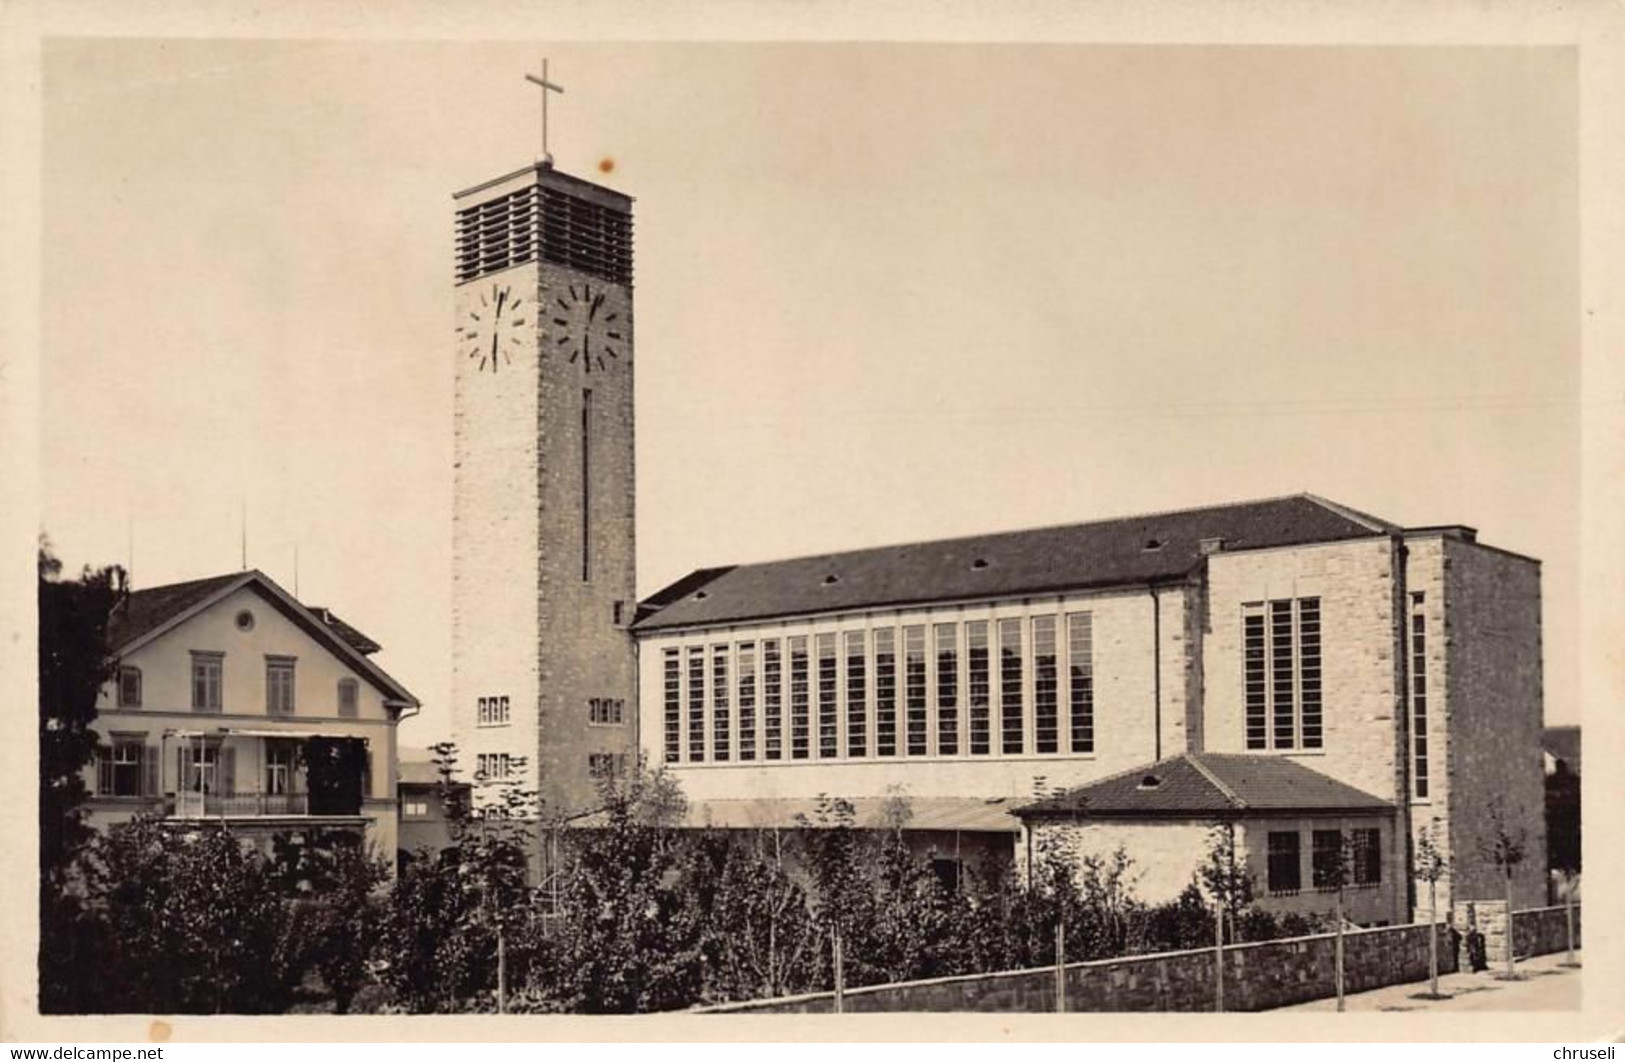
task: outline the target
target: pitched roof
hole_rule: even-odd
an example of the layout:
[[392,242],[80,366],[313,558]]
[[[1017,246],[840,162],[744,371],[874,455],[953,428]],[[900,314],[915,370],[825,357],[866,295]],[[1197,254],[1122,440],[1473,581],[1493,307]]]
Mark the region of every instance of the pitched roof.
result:
[[1308,494],[1098,521],[1088,523],[875,548],[771,562],[697,570],[644,600],[635,627],[643,631],[859,608],[1079,589],[1181,578],[1202,562],[1205,544],[1220,539],[1225,550],[1295,545],[1370,537],[1401,530],[1396,526]]
[[1555,758],[1564,762],[1570,772],[1579,775],[1581,760],[1581,728],[1577,726],[1544,727],[1542,734],[1542,749]]
[[118,650],[141,638],[242,580],[247,573],[238,572],[229,574],[133,591],[116,604],[108,624],[109,645]]
[[341,619],[325,606],[307,606],[309,611],[328,625],[337,635],[358,652],[367,655],[381,651],[381,645]]
[[275,608],[355,668],[394,702],[417,707],[422,702],[363,654],[368,652],[342,633],[341,629],[350,631],[360,642],[377,648],[376,644],[347,625],[337,625],[297,601],[267,576],[255,569],[218,576],[132,591],[115,604],[108,626],[108,646],[115,655],[129,652],[238,589],[251,586]]
[[1079,816],[1109,818],[1210,816],[1228,818],[1296,813],[1358,812],[1391,812],[1394,804],[1313,770],[1294,759],[1272,755],[1184,753],[1090,783],[1015,809],[1016,816]]

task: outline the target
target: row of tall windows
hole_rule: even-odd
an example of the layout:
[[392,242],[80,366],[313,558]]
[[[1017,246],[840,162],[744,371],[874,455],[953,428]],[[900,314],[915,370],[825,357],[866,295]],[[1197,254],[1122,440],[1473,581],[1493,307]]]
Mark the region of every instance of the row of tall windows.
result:
[[1080,753],[1095,752],[1092,616],[1087,611],[1020,618],[915,624],[665,648],[661,662],[662,750],[667,763]]
[[1414,796],[1419,799],[1427,799],[1429,795],[1428,750],[1428,700],[1426,658],[1426,619],[1424,609],[1424,593],[1417,592],[1412,594],[1410,622],[1410,665],[1412,712],[1413,771]]
[[1246,744],[1247,749],[1319,749],[1323,744],[1320,598],[1308,597],[1243,605],[1243,650]]
[[[223,685],[225,653],[216,651],[192,651],[190,673],[191,709],[202,714],[223,712]],[[265,709],[269,714],[288,715],[296,711],[297,672],[295,656],[265,655]],[[118,670],[116,694],[118,708],[143,708],[143,687],[142,672],[138,667],[126,665]],[[337,714],[344,718],[357,717],[359,709],[359,686],[354,678],[343,678],[338,681],[336,689]]]
[[[1371,887],[1380,884],[1382,876],[1381,834],[1377,827],[1352,829],[1347,837],[1338,829],[1311,830],[1310,865],[1312,886],[1319,891],[1334,891],[1340,884],[1346,887]],[[1303,888],[1301,831],[1268,831],[1267,838],[1267,886],[1271,894],[1293,894]]]

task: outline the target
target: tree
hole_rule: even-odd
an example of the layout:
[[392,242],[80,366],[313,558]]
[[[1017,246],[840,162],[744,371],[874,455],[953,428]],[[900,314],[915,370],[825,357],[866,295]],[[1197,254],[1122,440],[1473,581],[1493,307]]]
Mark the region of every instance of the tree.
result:
[[1498,796],[1491,801],[1488,809],[1489,821],[1488,830],[1478,839],[1478,849],[1481,857],[1496,868],[1504,879],[1506,911],[1505,920],[1505,979],[1515,979],[1515,948],[1513,898],[1513,885],[1516,869],[1526,859],[1527,839],[1526,829],[1511,826],[1503,801]]
[[290,932],[289,906],[274,884],[265,859],[226,828],[210,826],[185,834],[159,820],[142,816],[93,839],[86,852],[86,878],[92,904],[101,916],[106,950],[100,957],[92,996],[82,1000],[85,1010],[163,1013],[281,1013],[287,1009],[303,972]]
[[[1335,846],[1328,848],[1317,847],[1313,853],[1312,880],[1315,888],[1334,891],[1334,979],[1338,1012],[1345,1010],[1345,953],[1344,936],[1347,920],[1345,916],[1345,890],[1353,882],[1353,871],[1356,857],[1351,836],[1340,829],[1336,831]],[[1317,831],[1316,835],[1333,831]]]
[[1253,888],[1251,876],[1237,857],[1234,824],[1220,822],[1212,825],[1208,831],[1206,857],[1195,873],[1203,891],[1209,898],[1213,907],[1215,958],[1215,1010],[1224,1011],[1225,936],[1224,923],[1228,919],[1234,940],[1240,914],[1252,902]]
[[1437,943],[1438,929],[1437,884],[1447,873],[1449,864],[1437,839],[1442,824],[1440,818],[1434,817],[1427,828],[1420,832],[1416,840],[1415,868],[1417,877],[1428,883],[1429,901],[1429,927],[1430,997],[1440,999]]
[[40,867],[42,894],[60,892],[66,870],[90,834],[79,809],[88,794],[81,775],[96,753],[97,737],[91,728],[100,691],[113,676],[117,662],[110,657],[107,636],[108,620],[125,579],[122,568],[85,569],[77,580],[61,579],[61,564],[42,535],[38,552],[39,782]]
[[367,851],[359,834],[330,830],[317,836],[306,849],[314,864],[309,877],[313,899],[305,901],[307,917],[303,921],[310,949],[303,961],[318,970],[334,1002],[335,1014],[347,1014],[355,997],[367,978],[367,971],[382,923],[382,905],[376,891],[390,876],[386,865]]
[[703,981],[700,905],[680,887],[681,870],[675,826],[683,811],[681,792],[664,770],[650,773],[642,763],[623,780],[606,779],[600,787],[601,824],[572,830],[574,860],[561,873],[559,910],[549,921],[546,966],[536,966],[526,992],[547,1008],[589,1013],[640,1013],[689,1007],[699,996]]

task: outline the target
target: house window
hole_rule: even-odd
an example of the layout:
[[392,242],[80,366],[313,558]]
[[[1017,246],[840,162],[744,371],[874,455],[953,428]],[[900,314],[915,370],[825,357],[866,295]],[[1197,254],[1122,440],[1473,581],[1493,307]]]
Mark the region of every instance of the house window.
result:
[[863,630],[845,632],[847,719],[847,754],[851,757],[863,757],[867,755],[867,677],[866,636]]
[[1320,603],[1318,598],[1285,599],[1246,605],[1243,612],[1243,663],[1246,747],[1250,749],[1317,749],[1323,746]]
[[1068,614],[1069,723],[1071,751],[1075,753],[1090,753],[1094,752],[1092,638],[1092,614],[1087,612]]
[[483,753],[476,756],[476,781],[506,782],[516,774],[514,760],[510,753]]
[[688,762],[703,762],[705,758],[706,739],[705,728],[705,651],[703,647],[690,647],[687,652],[688,751]]
[[1429,795],[1427,663],[1426,658],[1426,622],[1423,593],[1413,593],[1412,597],[1410,626],[1413,775],[1414,796],[1418,799],[1428,799]]
[[990,753],[990,668],[988,622],[984,621],[973,621],[965,623],[968,670],[969,718],[969,752],[973,755],[985,755]]
[[679,649],[667,648],[663,654],[664,738],[664,758],[667,763],[679,763],[681,752],[681,665]]
[[1353,862],[1354,884],[1358,886],[1373,886],[1381,883],[1381,863],[1380,830],[1376,828],[1359,828],[1352,831]]
[[1342,853],[1342,835],[1340,830],[1314,830],[1312,834],[1312,869],[1314,886],[1321,891],[1335,890],[1343,880]]
[[624,699],[614,698],[590,698],[588,702],[589,723],[593,725],[610,726],[625,725]]
[[801,636],[788,639],[789,663],[791,754],[793,759],[807,759],[810,752],[810,737],[809,662],[807,637]]
[[295,708],[295,660],[289,657],[266,657],[266,690],[267,710],[272,714],[291,714]]
[[1001,707],[1001,751],[1005,754],[1021,754],[1024,750],[1023,668],[1021,619],[1004,619],[998,621],[1000,649]]
[[934,629],[936,664],[937,731],[938,753],[945,756],[958,755],[959,748],[957,623],[940,623]]
[[1035,753],[1054,753],[1058,751],[1058,689],[1056,617],[1044,615],[1033,617],[1032,630],[1034,662],[1034,693]]
[[403,799],[402,806],[402,817],[416,819],[428,817],[428,802],[424,799]]
[[712,683],[711,687],[713,707],[712,716],[714,759],[719,762],[730,760],[732,740],[730,714],[729,647],[725,645],[712,646]]
[[816,642],[818,694],[818,757],[823,758],[833,758],[839,755],[838,735],[839,727],[838,673],[839,666],[835,633],[817,634]]
[[142,675],[139,667],[125,666],[119,668],[118,683],[118,706],[122,708],[139,708],[142,704]]
[[222,711],[222,695],[223,653],[194,651],[191,655],[192,671],[192,706],[194,711],[217,712]]
[[757,729],[757,674],[755,642],[737,643],[738,664],[739,760],[750,761],[756,759]]
[[115,739],[110,748],[100,749],[97,786],[97,796],[138,797],[146,794],[146,748],[143,740],[133,739],[125,740]]
[[762,642],[763,667],[764,757],[768,760],[780,760],[782,753],[782,666],[780,644],[777,639],[767,639]]
[[623,754],[601,753],[593,753],[588,755],[588,773],[590,778],[600,781],[612,780],[624,775],[625,758]]
[[291,787],[295,756],[295,747],[289,744],[280,742],[266,745],[266,773],[265,790],[268,795],[285,795],[292,791]]
[[928,745],[926,636],[924,625],[914,625],[903,628],[906,723],[906,751],[909,756],[922,756],[928,753]]
[[359,690],[357,680],[350,678],[340,679],[337,686],[338,704],[338,714],[344,718],[355,718],[358,714],[358,696]]
[[220,762],[220,748],[214,745],[188,744],[180,749],[181,775],[184,791],[191,793],[218,793],[218,770]]
[[897,755],[897,710],[896,631],[890,627],[874,630],[873,636],[875,657],[876,729],[876,755],[888,757]]
[[1268,891],[1273,894],[1294,894],[1301,888],[1300,845],[1299,833],[1295,831],[1270,831],[1267,836],[1267,861]]
[[483,696],[477,700],[477,725],[483,727],[496,727],[510,725],[510,703],[509,696]]

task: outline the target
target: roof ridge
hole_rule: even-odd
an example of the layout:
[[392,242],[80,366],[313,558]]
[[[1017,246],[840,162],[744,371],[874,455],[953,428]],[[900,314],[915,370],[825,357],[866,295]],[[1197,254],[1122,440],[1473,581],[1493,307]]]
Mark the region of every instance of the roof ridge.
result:
[[976,532],[945,537],[892,542],[859,547],[694,568],[689,574],[723,568],[734,569],[838,557],[846,555],[923,546],[937,546],[1003,536],[1088,527],[1099,525],[1182,515],[1212,510],[1232,509],[1301,499],[1319,504],[1335,513],[1372,530],[1397,529],[1398,525],[1392,525],[1307,492],[1298,492],[1259,498],[1186,506],[1170,509],[1114,515],[1079,521],[1070,521],[1033,526]]
[[1247,809],[1249,805],[1200,758],[1200,754],[1188,754],[1188,759],[1197,770],[1224,795],[1228,802],[1234,807],[1241,810]]
[[1191,754],[1182,752],[1173,754],[1151,762],[1141,764],[1104,776],[1074,785],[1032,800],[1017,806],[1028,807],[1050,800],[1058,799],[1072,793],[1091,788],[1131,776],[1149,772],[1154,768],[1182,759],[1188,759]]
[[1368,527],[1372,530],[1387,533],[1405,530],[1402,526],[1312,493],[1303,491],[1299,496],[1322,506],[1354,522]]

